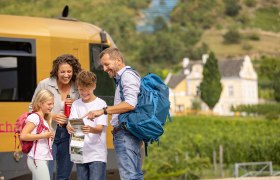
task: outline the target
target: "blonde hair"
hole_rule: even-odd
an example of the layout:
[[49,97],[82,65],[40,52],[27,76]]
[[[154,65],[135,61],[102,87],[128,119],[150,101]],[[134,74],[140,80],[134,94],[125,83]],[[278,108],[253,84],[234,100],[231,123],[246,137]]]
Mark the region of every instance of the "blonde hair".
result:
[[[48,90],[44,89],[43,89],[39,91],[38,91],[32,103],[32,108],[34,112],[36,112],[40,110],[40,104],[41,104],[47,101],[55,99],[54,98],[54,97],[53,93]],[[48,123],[50,126],[52,119],[51,120],[51,116],[52,118],[51,113],[46,113],[45,115],[44,113],[44,118]]]

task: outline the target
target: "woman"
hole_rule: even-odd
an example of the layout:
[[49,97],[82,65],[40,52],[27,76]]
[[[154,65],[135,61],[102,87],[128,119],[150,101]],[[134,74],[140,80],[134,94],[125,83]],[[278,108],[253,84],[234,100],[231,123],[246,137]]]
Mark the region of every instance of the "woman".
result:
[[[47,89],[51,91],[54,95],[54,106],[52,110],[52,127],[55,133],[54,141],[52,146],[52,150],[54,161],[49,162],[49,168],[51,179],[53,175],[54,162],[56,162],[56,180],[63,179],[69,179],[73,165],[74,164],[70,161],[69,148],[69,140],[70,136],[67,131],[66,126],[68,118],[64,114],[64,104],[70,105],[79,97],[78,92],[75,86],[75,80],[77,75],[81,70],[81,66],[77,59],[73,55],[65,54],[60,56],[59,56],[53,61],[53,65],[52,69],[50,73],[50,77],[43,80],[39,83],[36,89],[34,94],[36,94],[39,90],[43,89]],[[71,98],[66,98],[68,94]],[[33,95],[32,102],[34,98]]]

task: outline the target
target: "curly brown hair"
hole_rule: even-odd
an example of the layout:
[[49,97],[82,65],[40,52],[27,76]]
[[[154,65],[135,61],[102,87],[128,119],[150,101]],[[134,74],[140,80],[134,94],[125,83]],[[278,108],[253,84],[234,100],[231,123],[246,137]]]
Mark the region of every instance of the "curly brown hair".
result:
[[64,54],[62,55],[57,57],[53,62],[53,64],[52,69],[50,73],[50,77],[56,77],[57,79],[58,74],[58,70],[60,65],[66,63],[70,65],[73,69],[73,75],[71,81],[75,82],[76,78],[78,73],[82,70],[81,65],[76,57],[70,54]]
[[95,74],[92,72],[83,70],[77,75],[76,86],[87,87],[92,87],[95,83],[96,85],[97,79],[97,78]]

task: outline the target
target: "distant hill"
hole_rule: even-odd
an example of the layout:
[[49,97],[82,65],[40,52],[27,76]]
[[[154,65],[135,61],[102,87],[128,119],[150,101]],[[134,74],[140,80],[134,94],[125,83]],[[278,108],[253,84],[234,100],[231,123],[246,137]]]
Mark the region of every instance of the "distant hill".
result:
[[[166,22],[161,19],[156,18],[154,23],[157,31],[153,33],[137,32],[137,24],[142,15],[141,12],[149,7],[152,1],[134,0],[84,0],[76,1],[62,0],[58,1],[54,0],[0,0],[0,14],[8,14],[47,17],[59,17],[63,8],[66,4],[70,6],[70,17],[97,25],[106,31],[111,35],[119,49],[124,53],[127,62],[142,73],[155,72],[159,74],[163,77],[171,70],[175,71],[179,69],[181,61],[184,57],[189,57],[195,59],[200,58],[202,54],[206,53],[211,50],[215,53],[217,57],[238,56],[247,54],[257,57],[261,55],[275,56],[280,58],[280,34],[280,0],[176,0],[178,2],[171,12],[169,18],[170,21]],[[224,36],[229,30],[234,30],[238,32],[240,37],[239,42],[231,44],[225,42]],[[157,2],[166,2],[169,0],[159,1]]]

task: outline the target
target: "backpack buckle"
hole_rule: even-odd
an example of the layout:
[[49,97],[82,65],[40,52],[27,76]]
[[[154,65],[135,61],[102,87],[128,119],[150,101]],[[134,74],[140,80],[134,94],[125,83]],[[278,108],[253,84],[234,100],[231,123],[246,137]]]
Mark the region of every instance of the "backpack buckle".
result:
[[122,124],[121,122],[120,128],[127,131],[126,123],[124,121]]

